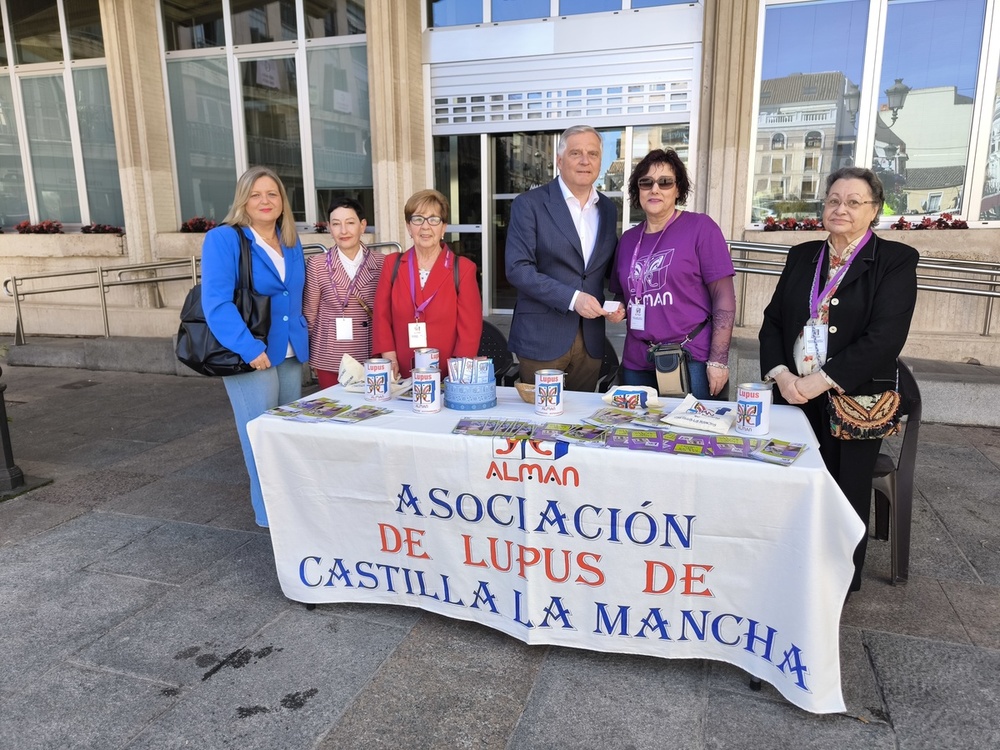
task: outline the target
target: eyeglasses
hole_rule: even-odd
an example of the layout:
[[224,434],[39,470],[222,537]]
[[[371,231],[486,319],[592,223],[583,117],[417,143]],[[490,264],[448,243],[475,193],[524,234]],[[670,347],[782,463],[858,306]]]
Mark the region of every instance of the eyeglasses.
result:
[[640,190],[651,190],[654,184],[664,191],[669,189],[675,186],[676,182],[674,179],[666,177],[661,177],[655,180],[649,176],[638,179],[637,184]]
[[826,209],[835,210],[839,209],[843,205],[850,211],[857,211],[861,206],[869,204],[876,204],[879,202],[874,200],[866,201],[860,201],[853,199],[843,201],[838,198],[829,198],[824,201],[824,205]]
[[409,222],[415,226],[420,226],[426,223],[431,226],[438,226],[443,223],[443,219],[438,216],[432,216],[426,217],[419,215],[412,215]]

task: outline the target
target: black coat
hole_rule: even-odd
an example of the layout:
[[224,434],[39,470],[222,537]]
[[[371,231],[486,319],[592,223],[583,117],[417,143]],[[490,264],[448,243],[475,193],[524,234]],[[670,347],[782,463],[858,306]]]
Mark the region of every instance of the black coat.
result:
[[[855,258],[830,303],[827,363],[821,369],[850,395],[870,395],[894,388],[896,380],[896,360],[906,340],[916,300],[916,267],[919,257],[915,249],[905,244],[880,239],[873,234]],[[809,299],[817,262],[822,258],[821,285],[825,284],[828,267],[824,241],[811,241],[792,247],[771,300],[765,309],[763,323],[759,333],[761,370],[764,375],[778,365],[786,365],[794,374],[793,343],[809,318]]]

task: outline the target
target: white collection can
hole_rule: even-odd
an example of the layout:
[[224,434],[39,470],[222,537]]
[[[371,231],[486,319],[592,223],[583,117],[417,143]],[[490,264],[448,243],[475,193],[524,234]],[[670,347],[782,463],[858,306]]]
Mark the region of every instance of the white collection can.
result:
[[378,358],[366,360],[365,367],[366,385],[364,399],[370,402],[382,402],[389,401],[391,397],[389,385],[392,374],[392,367],[390,359]]
[[440,371],[440,354],[438,349],[434,348],[422,348],[414,350],[414,365],[415,369],[434,369]]
[[435,368],[417,368],[412,371],[413,412],[418,413],[436,413],[441,411],[442,405],[441,383],[440,372]]
[[562,415],[564,411],[563,399],[564,381],[564,372],[556,369],[543,369],[535,372],[535,413],[544,416],[555,416]]
[[754,382],[741,384],[737,387],[737,413],[735,428],[738,433],[749,435],[766,435],[769,430],[769,419],[772,400],[772,383],[767,383]]

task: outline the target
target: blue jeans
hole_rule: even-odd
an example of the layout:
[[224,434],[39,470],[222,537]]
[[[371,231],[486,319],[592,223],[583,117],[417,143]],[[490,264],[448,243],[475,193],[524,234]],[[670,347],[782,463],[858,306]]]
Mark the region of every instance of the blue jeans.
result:
[[302,365],[296,357],[288,357],[280,364],[264,370],[228,376],[223,379],[232,406],[251,486],[251,499],[257,526],[268,527],[267,516],[255,462],[247,432],[247,423],[271,408],[291,402],[301,397]]
[[[707,376],[707,363],[688,359],[691,392],[699,401],[711,400]],[[635,370],[623,367],[623,385],[638,385],[649,386],[656,389],[657,387],[655,370]]]

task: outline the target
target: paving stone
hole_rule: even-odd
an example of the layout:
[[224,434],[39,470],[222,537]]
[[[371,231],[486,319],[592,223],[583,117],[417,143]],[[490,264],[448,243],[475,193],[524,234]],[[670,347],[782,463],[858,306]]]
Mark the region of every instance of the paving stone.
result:
[[248,484],[246,489],[226,483],[207,480],[192,481],[186,478],[170,476],[156,479],[130,492],[118,495],[103,504],[104,510],[149,517],[203,524],[229,511],[232,506],[238,503],[250,506]]
[[512,749],[603,748],[608,750],[662,747],[699,747],[702,740],[705,702],[707,698],[705,663],[699,660],[668,660],[628,655],[598,653],[552,647],[537,678],[526,709],[508,746]]
[[965,750],[995,750],[1000,743],[1000,652],[965,645],[884,633],[866,633],[865,637],[896,735],[899,750],[940,750],[944,748],[961,748]]
[[155,481],[155,476],[143,473],[118,471],[110,468],[97,471],[82,472],[72,475],[70,479],[61,479],[34,491],[31,495],[32,500],[46,503],[73,506],[87,510],[104,505],[112,499]]
[[6,545],[29,537],[57,526],[84,512],[83,509],[36,501],[28,495],[22,495],[0,503],[0,545]]
[[801,710],[786,702],[782,703],[751,694],[730,692],[713,692],[708,698],[704,711],[704,719],[698,743],[680,743],[671,747],[713,750],[731,750],[735,748],[764,748],[776,750],[897,750],[892,728],[884,723],[867,723],[856,718],[839,714],[815,715]]
[[[134,739],[129,747],[153,750],[186,746],[217,749],[230,748],[309,748],[332,727],[382,663],[406,635],[407,630],[369,627],[362,621],[332,617],[315,618],[310,611],[291,609],[216,667],[171,710],[159,718]],[[410,747],[409,738],[395,735],[398,744]]]
[[1000,586],[980,585],[950,582],[942,585],[946,595],[954,608],[972,643],[976,646],[1000,651]]
[[172,687],[67,663],[55,666],[21,692],[0,700],[0,747],[23,750],[64,750],[68,748],[116,748],[177,701],[177,691]]
[[894,586],[887,584],[863,584],[861,590],[852,594],[845,604],[841,622],[845,625],[866,630],[879,630],[918,636],[928,636],[960,643],[969,643],[970,639],[958,615],[938,581],[913,575],[905,586]]
[[426,614],[382,666],[334,728],[317,745],[315,750],[397,749],[405,737],[407,748],[504,747],[522,712],[547,649],[534,648],[485,627]]

